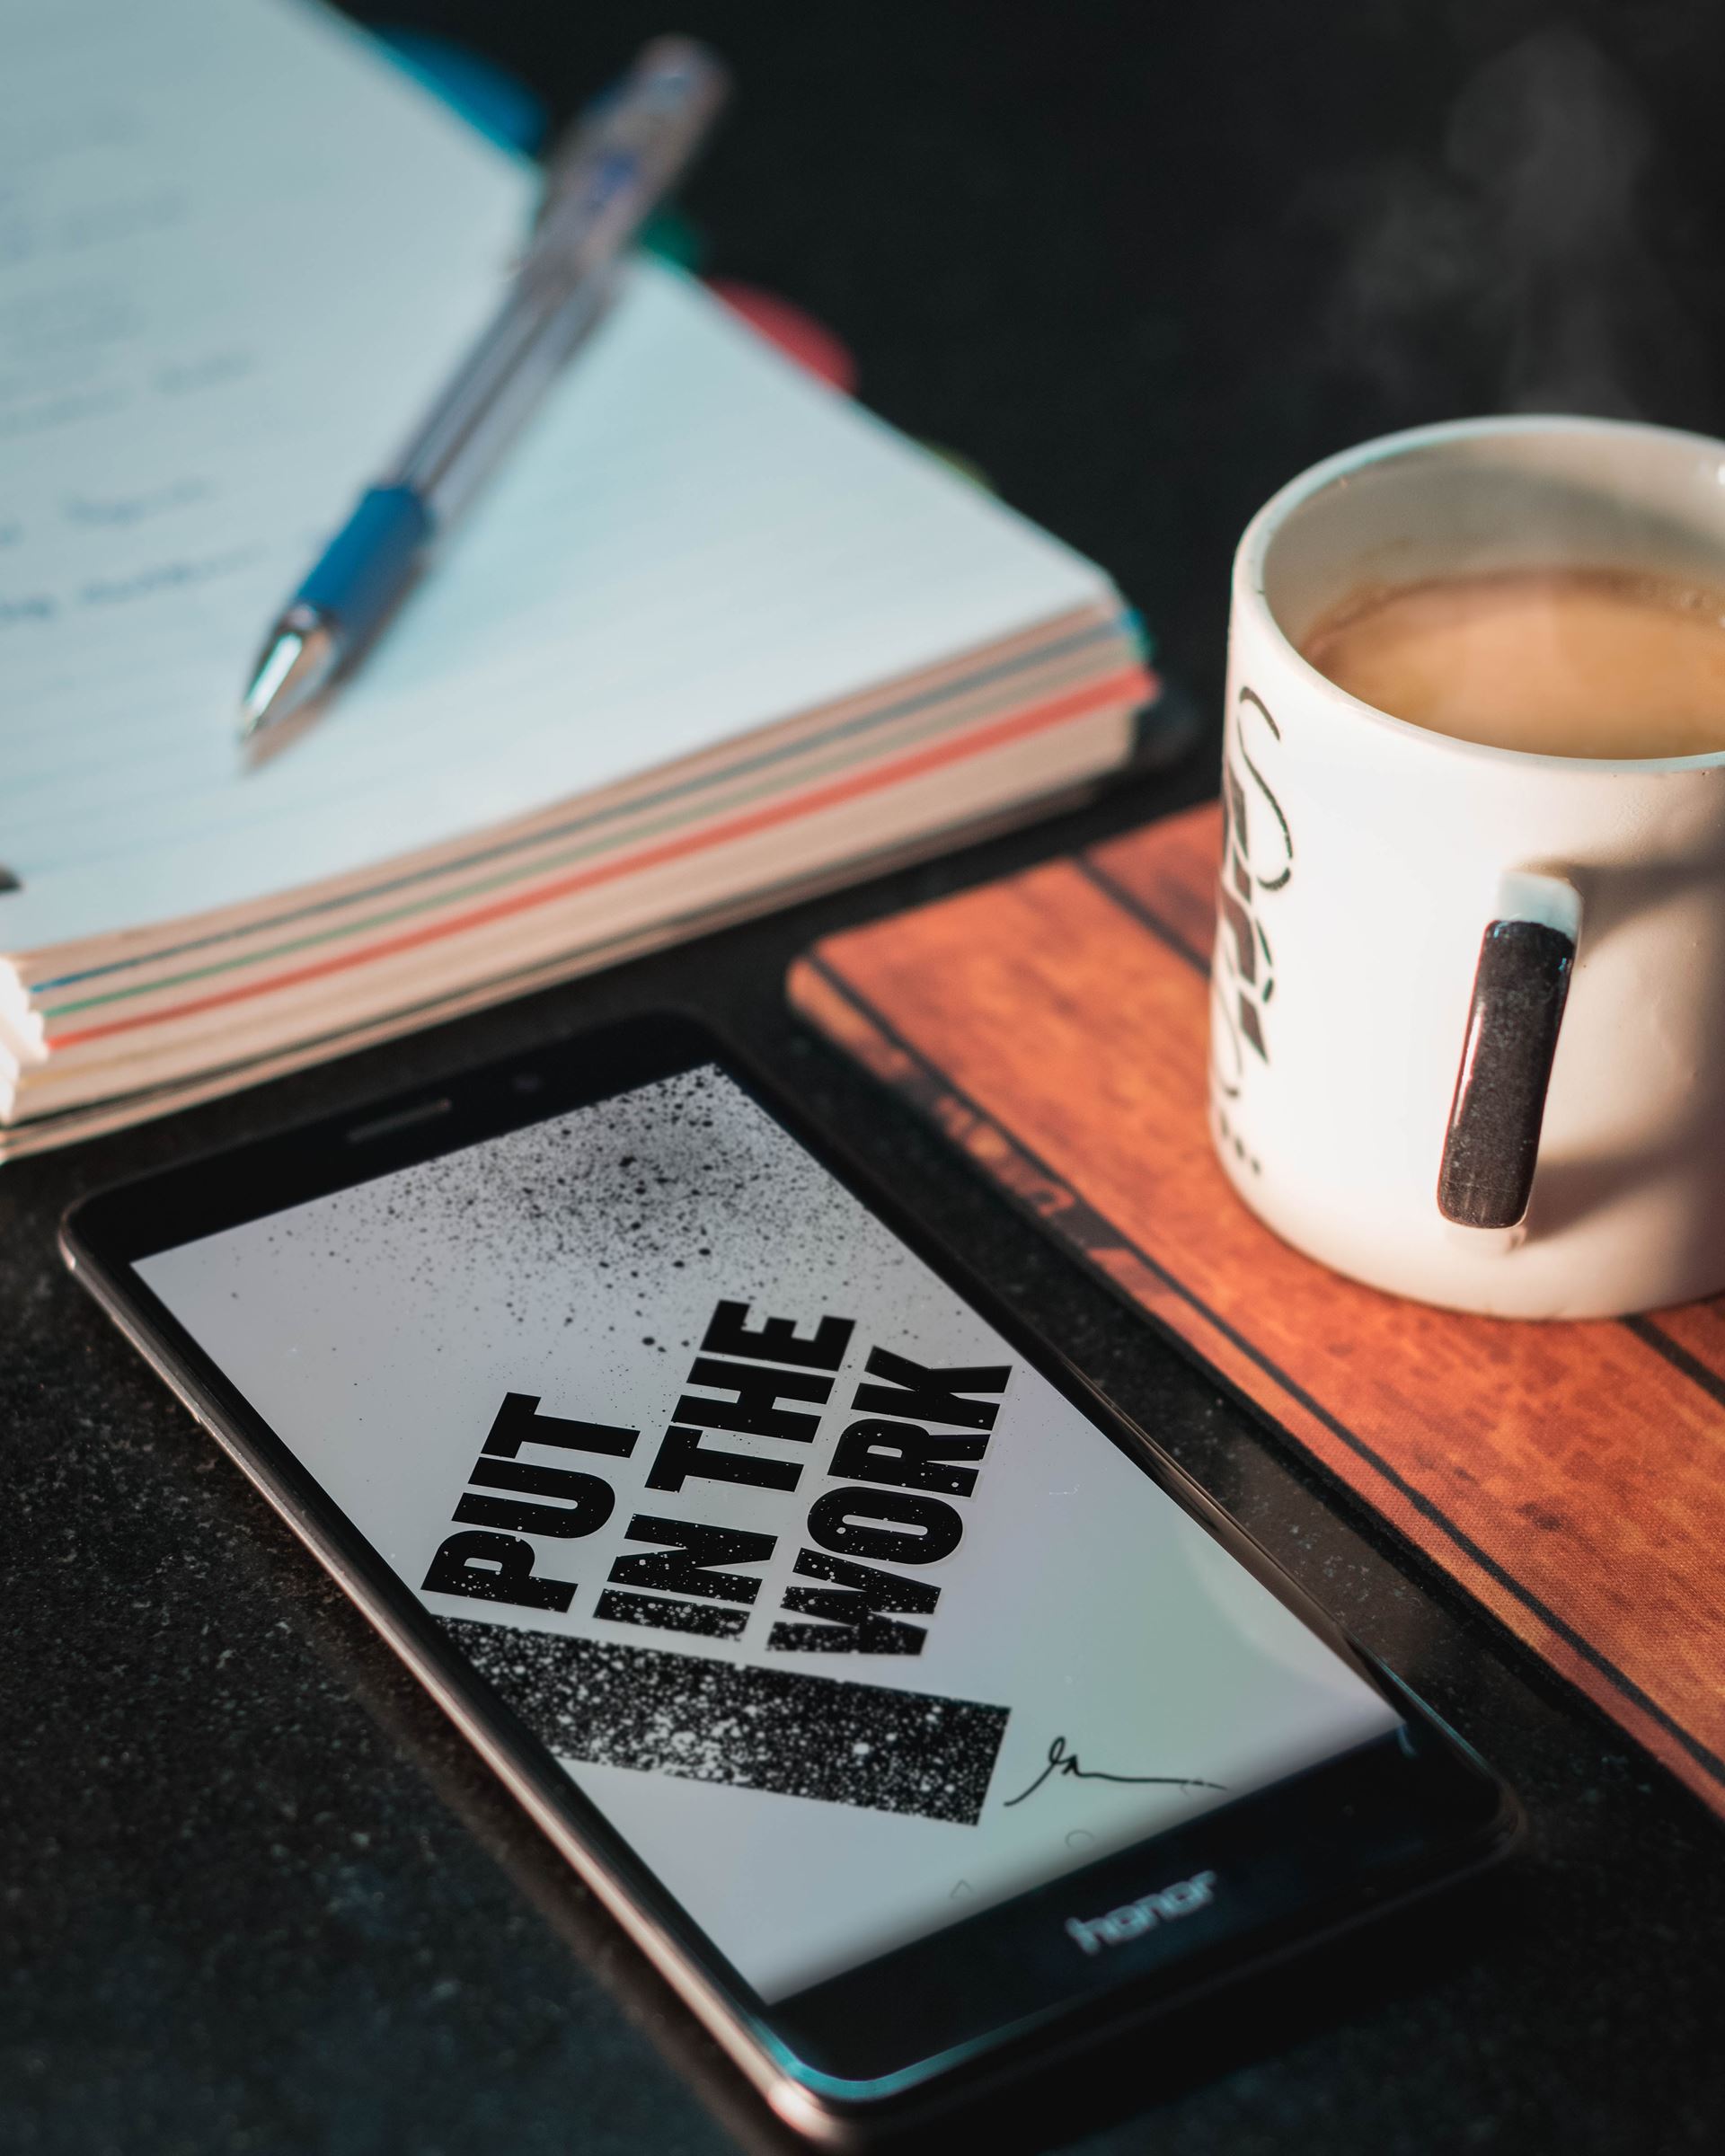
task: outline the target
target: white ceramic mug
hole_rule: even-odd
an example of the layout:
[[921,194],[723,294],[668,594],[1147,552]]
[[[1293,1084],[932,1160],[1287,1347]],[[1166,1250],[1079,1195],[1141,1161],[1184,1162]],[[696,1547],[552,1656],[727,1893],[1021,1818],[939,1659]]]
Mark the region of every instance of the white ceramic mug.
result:
[[1246,528],[1234,563],[1223,782],[1226,824],[1211,1012],[1213,1135],[1228,1173],[1245,1201],[1286,1241],[1339,1270],[1395,1293],[1504,1317],[1606,1316],[1656,1307],[1725,1289],[1725,754],[1621,761],[1530,754],[1450,738],[1380,712],[1335,686],[1302,658],[1296,645],[1323,610],[1359,585],[1531,567],[1613,567],[1674,573],[1725,589],[1725,443],[1649,426],[1564,418],[1509,418],[1437,426],[1367,444],[1315,467],[1284,488]]

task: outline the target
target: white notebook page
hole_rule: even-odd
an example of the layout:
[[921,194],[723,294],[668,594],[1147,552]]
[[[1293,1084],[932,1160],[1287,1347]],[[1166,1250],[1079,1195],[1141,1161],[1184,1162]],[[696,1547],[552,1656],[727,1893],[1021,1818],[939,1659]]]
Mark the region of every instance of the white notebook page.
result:
[[621,296],[395,625],[323,723],[261,769],[244,769],[234,738],[236,698],[264,626],[492,305],[532,197],[531,174],[466,129],[332,16],[287,0],[10,0],[0,115],[0,857],[23,885],[0,896],[0,948],[14,951],[213,907],[355,868],[597,786],[1106,596],[1101,572],[778,358],[692,282],[650,261],[634,263]]

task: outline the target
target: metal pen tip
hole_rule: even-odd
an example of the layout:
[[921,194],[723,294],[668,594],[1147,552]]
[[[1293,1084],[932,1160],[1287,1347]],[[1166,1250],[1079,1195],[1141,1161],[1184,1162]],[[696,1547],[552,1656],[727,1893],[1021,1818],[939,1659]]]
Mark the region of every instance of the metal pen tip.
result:
[[338,639],[332,625],[308,607],[296,605],[280,619],[263,650],[244,694],[240,715],[241,740],[252,742],[306,704],[328,679],[340,656]]

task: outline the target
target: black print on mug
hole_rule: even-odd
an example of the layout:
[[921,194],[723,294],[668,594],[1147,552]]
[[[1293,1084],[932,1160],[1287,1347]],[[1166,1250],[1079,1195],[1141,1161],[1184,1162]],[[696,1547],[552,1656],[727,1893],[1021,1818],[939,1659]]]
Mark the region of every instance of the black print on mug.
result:
[[[1241,688],[1225,741],[1222,778],[1223,846],[1218,882],[1217,932],[1212,974],[1212,1070],[1217,1091],[1230,1100],[1239,1095],[1249,1053],[1267,1065],[1270,1059],[1265,1017],[1276,989],[1273,951],[1258,910],[1262,896],[1284,889],[1291,879],[1296,848],[1286,815],[1260,764],[1271,759],[1261,742],[1255,758],[1250,733],[1266,729],[1269,743],[1280,743],[1280,729],[1261,697],[1248,686]],[[1224,1136],[1234,1137],[1224,1122]]]

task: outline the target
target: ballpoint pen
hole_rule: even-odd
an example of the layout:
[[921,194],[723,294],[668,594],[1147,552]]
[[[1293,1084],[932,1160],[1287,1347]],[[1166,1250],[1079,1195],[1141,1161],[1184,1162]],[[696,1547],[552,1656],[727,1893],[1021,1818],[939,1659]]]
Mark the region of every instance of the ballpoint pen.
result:
[[618,86],[575,123],[548,160],[544,190],[534,232],[500,308],[391,467],[366,492],[272,626],[243,695],[241,738],[253,741],[307,703],[345,662],[350,664],[415,577],[438,535],[449,526],[602,311],[616,259],[690,160],[727,93],[727,76],[718,59],[694,40],[669,37],[649,43]]

